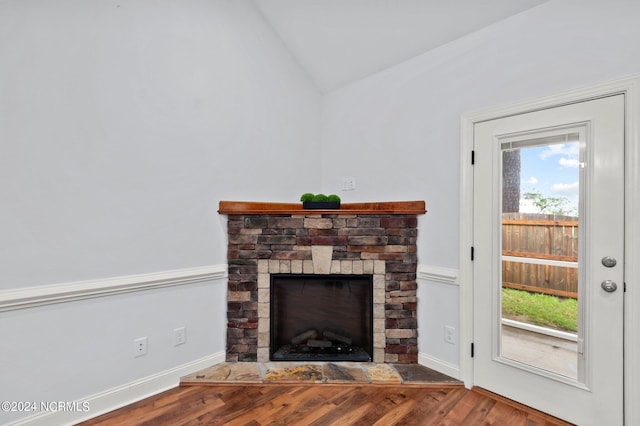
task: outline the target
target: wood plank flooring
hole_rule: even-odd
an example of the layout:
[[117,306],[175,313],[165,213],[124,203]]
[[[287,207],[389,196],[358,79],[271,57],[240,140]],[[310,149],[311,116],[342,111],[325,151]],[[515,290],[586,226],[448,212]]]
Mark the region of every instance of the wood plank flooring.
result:
[[254,426],[277,425],[311,425],[315,426],[344,425],[502,425],[508,426],[567,425],[569,424],[511,401],[481,390],[467,390],[462,386],[366,385],[362,386],[344,385],[279,385],[195,385],[178,387],[85,422],[80,425],[239,425]]

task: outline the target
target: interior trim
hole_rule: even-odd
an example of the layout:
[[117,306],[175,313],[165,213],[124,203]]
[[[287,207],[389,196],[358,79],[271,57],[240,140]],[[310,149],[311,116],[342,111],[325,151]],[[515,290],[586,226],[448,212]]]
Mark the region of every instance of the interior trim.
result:
[[418,356],[418,363],[426,367],[447,375],[455,379],[460,380],[460,376],[461,376],[459,367],[423,352],[420,352]]
[[417,276],[418,279],[447,284],[452,285],[459,285],[459,281],[458,279],[459,273],[457,269],[448,268],[429,265],[418,265]]
[[225,352],[221,351],[167,370],[97,393],[77,400],[86,403],[90,408],[88,412],[78,411],[68,411],[64,410],[47,412],[43,412],[21,419],[9,424],[8,426],[28,425],[32,426],[58,424],[75,424],[90,419],[136,402],[175,387],[179,385],[181,377],[185,376],[225,361]]
[[227,264],[215,265],[143,274],[49,285],[5,290],[0,291],[0,312],[80,300],[85,299],[153,289],[194,283],[204,281],[223,279],[227,276]]

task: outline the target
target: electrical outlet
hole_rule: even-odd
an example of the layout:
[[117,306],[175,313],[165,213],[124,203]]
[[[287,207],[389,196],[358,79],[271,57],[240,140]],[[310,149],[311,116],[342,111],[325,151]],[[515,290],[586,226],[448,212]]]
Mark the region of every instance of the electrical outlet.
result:
[[342,181],[342,190],[344,191],[355,190],[356,186],[355,177],[344,177]]
[[174,346],[176,346],[181,345],[186,343],[186,328],[185,326],[174,329]]
[[444,338],[445,342],[452,344],[455,344],[456,339],[455,332],[456,331],[454,327],[450,326],[444,326]]
[[135,339],[134,342],[134,357],[139,357],[147,354],[147,337],[140,337],[142,338]]

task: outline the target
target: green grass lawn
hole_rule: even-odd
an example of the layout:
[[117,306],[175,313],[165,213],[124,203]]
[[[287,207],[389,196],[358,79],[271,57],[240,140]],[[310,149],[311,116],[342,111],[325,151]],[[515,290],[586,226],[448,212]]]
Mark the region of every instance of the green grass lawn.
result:
[[502,293],[502,312],[504,318],[512,319],[536,325],[567,331],[577,332],[578,307],[577,300],[568,298],[564,298],[536,293],[532,293],[508,288],[503,288]]

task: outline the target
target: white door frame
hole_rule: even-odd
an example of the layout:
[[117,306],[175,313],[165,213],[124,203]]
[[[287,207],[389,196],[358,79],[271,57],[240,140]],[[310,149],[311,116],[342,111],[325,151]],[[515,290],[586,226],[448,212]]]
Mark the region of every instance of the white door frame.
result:
[[640,231],[640,221],[632,219],[640,214],[640,75],[504,107],[463,114],[461,122],[461,178],[460,269],[460,377],[468,388],[473,387],[473,360],[471,356],[471,345],[473,341],[473,266],[470,255],[473,242],[473,169],[471,163],[471,152],[473,148],[475,123],[504,117],[578,102],[615,94],[625,94],[625,258],[624,273],[626,284],[624,308],[624,336],[625,340],[624,361],[625,425],[640,424],[640,407],[634,407],[633,401],[640,401],[640,365],[632,361],[640,359],[640,320]]

